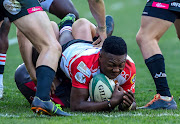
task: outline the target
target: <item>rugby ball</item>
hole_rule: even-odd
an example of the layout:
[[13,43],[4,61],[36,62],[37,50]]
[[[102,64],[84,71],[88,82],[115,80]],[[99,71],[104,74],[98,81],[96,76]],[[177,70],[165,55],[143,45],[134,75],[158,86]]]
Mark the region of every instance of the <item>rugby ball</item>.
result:
[[114,81],[110,79],[106,76],[104,74],[100,73],[100,74],[95,75],[91,80],[89,84],[89,92],[91,101],[100,102],[108,100],[110,98],[111,98],[113,92],[115,87],[115,85]]

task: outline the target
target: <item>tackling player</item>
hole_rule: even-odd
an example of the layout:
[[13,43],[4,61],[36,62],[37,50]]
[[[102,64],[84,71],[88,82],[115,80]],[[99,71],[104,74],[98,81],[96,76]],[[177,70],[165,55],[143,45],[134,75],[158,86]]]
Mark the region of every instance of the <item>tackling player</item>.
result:
[[[72,25],[73,20],[67,20],[60,23],[61,31],[60,40],[60,44],[63,45],[63,52],[62,57],[60,63],[60,68],[58,69],[61,73],[64,72],[69,79],[71,79],[72,83],[71,93],[70,98],[70,107],[72,111],[97,111],[108,110],[112,109],[118,105],[120,105],[119,109],[123,110],[129,108],[133,102],[135,103],[134,97],[133,93],[135,92],[135,78],[136,72],[135,65],[131,58],[127,54],[126,44],[122,38],[112,36],[105,40],[105,45],[101,48],[93,47],[92,42],[92,38],[96,36],[95,26],[86,19],[80,19],[76,21],[73,25],[72,30],[73,37],[76,39],[82,39],[80,40],[72,40],[68,42],[69,37],[72,37],[70,31],[65,27]],[[91,101],[87,101],[89,97],[89,82],[92,77],[100,72],[103,73],[116,82],[118,82],[117,84],[121,85],[121,88],[117,85],[110,101],[106,101],[97,103]],[[28,92],[24,89],[29,89],[28,86],[35,86],[33,82],[30,80],[29,76],[24,75],[28,75],[27,70],[25,74],[25,69],[22,64],[17,70],[15,75],[15,79],[18,87],[22,93],[27,98],[30,103],[29,96],[34,96],[33,93],[30,95],[26,95]],[[58,89],[54,92],[57,97],[58,92],[62,92],[63,88],[58,91],[60,84],[59,86],[55,85]],[[61,75],[56,74],[59,78],[59,82],[63,82],[65,84],[61,76]],[[19,80],[20,77],[25,78],[24,80]],[[56,102],[62,105],[66,105],[64,103]],[[35,101],[39,101],[35,96]],[[135,104],[133,104],[133,108],[135,108]],[[70,95],[70,94],[65,93],[66,95]],[[127,91],[125,94],[124,90]],[[72,16],[71,14],[67,16]],[[35,91],[30,90],[35,93]],[[58,98],[62,99],[60,96]],[[29,78],[28,80],[25,77]]]

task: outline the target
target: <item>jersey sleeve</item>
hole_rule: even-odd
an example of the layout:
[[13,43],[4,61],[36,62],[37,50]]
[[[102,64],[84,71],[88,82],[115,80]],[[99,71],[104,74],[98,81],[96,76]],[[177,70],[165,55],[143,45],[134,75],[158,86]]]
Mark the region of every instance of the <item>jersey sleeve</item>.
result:
[[85,65],[84,61],[80,61],[78,60],[71,65],[72,70],[71,68],[71,75],[70,73],[72,81],[72,86],[78,88],[90,89],[89,88],[89,83],[92,77],[91,71],[90,70],[86,64]]
[[130,90],[134,93],[135,93],[135,88],[136,74],[136,68],[134,63],[131,59],[127,59],[126,66],[124,70],[128,73],[126,74],[129,74],[129,77],[124,84],[121,85],[121,86],[125,91]]

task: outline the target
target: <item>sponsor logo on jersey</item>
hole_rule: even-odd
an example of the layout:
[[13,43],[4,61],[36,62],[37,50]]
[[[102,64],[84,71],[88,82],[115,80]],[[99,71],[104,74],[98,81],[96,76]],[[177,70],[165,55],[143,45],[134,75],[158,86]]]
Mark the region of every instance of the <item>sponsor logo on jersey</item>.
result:
[[153,1],[152,6],[153,7],[165,9],[168,9],[169,8],[169,4],[162,3]]
[[123,70],[121,73],[121,77],[122,76],[127,80],[128,80],[130,76],[127,72]]
[[21,4],[16,0],[4,0],[3,3],[4,8],[11,14],[14,15],[18,14],[21,10]]
[[29,14],[35,12],[39,11],[43,11],[42,7],[38,6],[35,7],[34,7],[27,9],[27,10]]
[[171,6],[175,7],[179,7],[180,9],[180,3],[174,2],[173,3],[172,1]]
[[161,72],[158,74],[156,73],[154,77],[154,78],[165,77],[167,76],[165,73]]
[[91,74],[91,72],[89,68],[88,69],[87,65],[82,61],[78,64],[77,69],[85,75],[90,78]]
[[75,76],[75,79],[79,82],[84,84],[86,82],[86,78],[81,72],[77,72]]
[[134,84],[136,80],[136,74],[134,74],[131,78],[131,84]]

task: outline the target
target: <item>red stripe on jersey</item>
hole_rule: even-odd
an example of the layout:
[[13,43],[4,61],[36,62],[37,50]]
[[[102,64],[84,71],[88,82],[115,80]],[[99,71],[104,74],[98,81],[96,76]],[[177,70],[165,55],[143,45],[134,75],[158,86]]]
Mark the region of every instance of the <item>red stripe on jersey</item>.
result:
[[0,60],[0,62],[5,62],[7,60]]
[[6,56],[0,55],[0,58],[6,58]]

